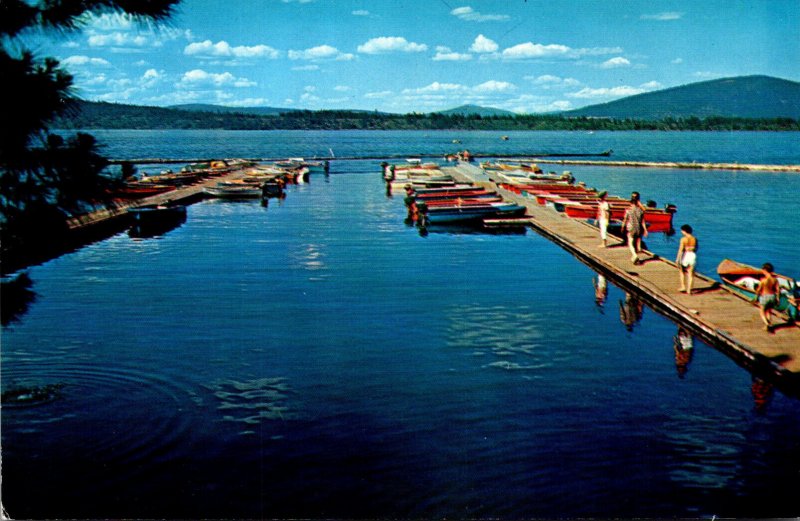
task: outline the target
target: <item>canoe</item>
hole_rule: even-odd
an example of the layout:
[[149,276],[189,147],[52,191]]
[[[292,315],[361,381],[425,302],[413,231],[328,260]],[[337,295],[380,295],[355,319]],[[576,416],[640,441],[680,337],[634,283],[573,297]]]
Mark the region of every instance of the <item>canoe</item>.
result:
[[185,205],[153,204],[140,206],[128,208],[127,211],[133,218],[135,222],[140,223],[158,221],[166,219],[172,219],[178,217],[185,217],[187,212]]
[[218,186],[216,187],[207,187],[203,189],[204,193],[212,197],[233,199],[252,198],[261,198],[263,193],[261,187],[244,186],[240,187],[232,186]]
[[[756,295],[756,291],[763,276],[761,269],[728,259],[724,259],[717,267],[717,272],[725,286],[748,299],[752,300]],[[800,298],[800,291],[796,280],[784,275],[774,274],[780,288],[780,298],[776,310],[788,312],[793,316],[798,317],[798,308],[790,303],[789,297]]]
[[137,199],[152,196],[171,191],[176,190],[176,186],[162,185],[157,185],[145,186],[130,184],[113,192],[112,195],[114,198],[125,199]]

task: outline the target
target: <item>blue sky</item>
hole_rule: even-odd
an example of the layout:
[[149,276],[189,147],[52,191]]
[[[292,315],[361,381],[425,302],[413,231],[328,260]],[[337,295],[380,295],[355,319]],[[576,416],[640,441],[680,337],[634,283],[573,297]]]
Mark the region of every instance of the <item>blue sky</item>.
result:
[[40,55],[56,56],[75,76],[76,93],[84,99],[159,106],[187,103],[210,103],[233,106],[269,106],[311,109],[363,109],[402,113],[439,110],[470,103],[527,113],[567,110],[654,90],[722,77],[762,74],[800,81],[800,0],[649,1],[585,0],[184,0],[171,20],[163,26],[140,25],[118,14],[87,18],[82,31],[54,37],[25,36],[25,42]]

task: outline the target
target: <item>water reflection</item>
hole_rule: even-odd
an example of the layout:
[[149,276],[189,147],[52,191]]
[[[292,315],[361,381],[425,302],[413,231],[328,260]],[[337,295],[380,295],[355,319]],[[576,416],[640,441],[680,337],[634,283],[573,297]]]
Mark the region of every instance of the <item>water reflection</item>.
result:
[[643,315],[644,307],[644,302],[631,293],[626,292],[624,301],[619,301],[620,319],[628,331],[633,331],[634,326],[641,321]]
[[753,374],[751,389],[754,401],[754,407],[757,412],[764,412],[768,407],[774,394],[774,385],[769,382],[754,375]]
[[593,280],[593,284],[595,291],[595,303],[602,314],[604,306],[607,299],[608,293],[608,286],[607,281],[604,275],[598,273],[596,277]]
[[32,290],[33,282],[27,273],[23,272],[15,277],[8,279],[4,279],[0,285],[0,318],[3,327],[15,322],[19,322],[21,317],[28,311],[30,305],[36,300],[37,294]]
[[176,229],[183,225],[186,221],[186,213],[166,214],[157,219],[137,220],[131,227],[128,232],[129,237],[137,239],[156,238]]
[[679,378],[683,379],[688,371],[688,367],[693,357],[694,351],[694,341],[693,337],[688,331],[680,326],[676,335],[673,339],[673,346],[675,354],[675,361],[677,373]]

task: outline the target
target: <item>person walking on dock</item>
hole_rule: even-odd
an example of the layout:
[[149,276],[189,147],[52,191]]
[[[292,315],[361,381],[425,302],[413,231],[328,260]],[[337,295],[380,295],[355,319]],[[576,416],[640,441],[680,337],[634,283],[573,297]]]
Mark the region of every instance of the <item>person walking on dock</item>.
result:
[[640,200],[640,194],[637,192],[632,192],[630,201],[631,205],[626,212],[623,219],[622,228],[626,231],[628,242],[628,246],[631,252],[631,260],[634,265],[638,265],[640,261],[638,256],[641,249],[641,245],[642,237],[648,234],[644,220],[644,208]]
[[693,229],[689,224],[683,224],[680,229],[683,236],[680,241],[676,261],[679,267],[679,273],[680,283],[679,292],[684,292],[691,295],[692,289],[693,276],[697,260],[696,253],[698,244],[696,238],[693,234]]
[[774,266],[770,263],[765,263],[762,267],[763,276],[756,290],[756,299],[760,307],[760,316],[765,325],[765,331],[771,331],[771,321],[772,309],[776,308],[778,304],[780,296],[780,287],[778,281],[774,276]]
[[610,205],[607,200],[607,191],[601,191],[598,195],[599,202],[598,207],[597,220],[600,233],[601,242],[600,247],[604,248],[607,247],[607,231],[610,218]]

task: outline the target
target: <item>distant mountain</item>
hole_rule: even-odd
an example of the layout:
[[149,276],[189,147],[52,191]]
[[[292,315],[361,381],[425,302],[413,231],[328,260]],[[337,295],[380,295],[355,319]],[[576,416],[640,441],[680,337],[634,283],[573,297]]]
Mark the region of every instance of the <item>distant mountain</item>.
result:
[[656,120],[668,117],[700,117],[717,116],[747,118],[773,118],[786,117],[796,119],[800,118],[800,83],[783,79],[765,76],[743,76],[700,82],[632,96],[610,102],[561,113],[565,116],[580,116]]
[[449,115],[462,115],[466,116],[473,115],[480,115],[481,117],[500,116],[516,116],[515,112],[489,107],[484,107],[470,104],[466,104],[455,108],[434,112],[438,114]]
[[194,112],[225,113],[235,113],[257,115],[277,115],[283,113],[294,112],[296,109],[269,107],[234,107],[209,104],[182,104],[166,107],[170,109]]

